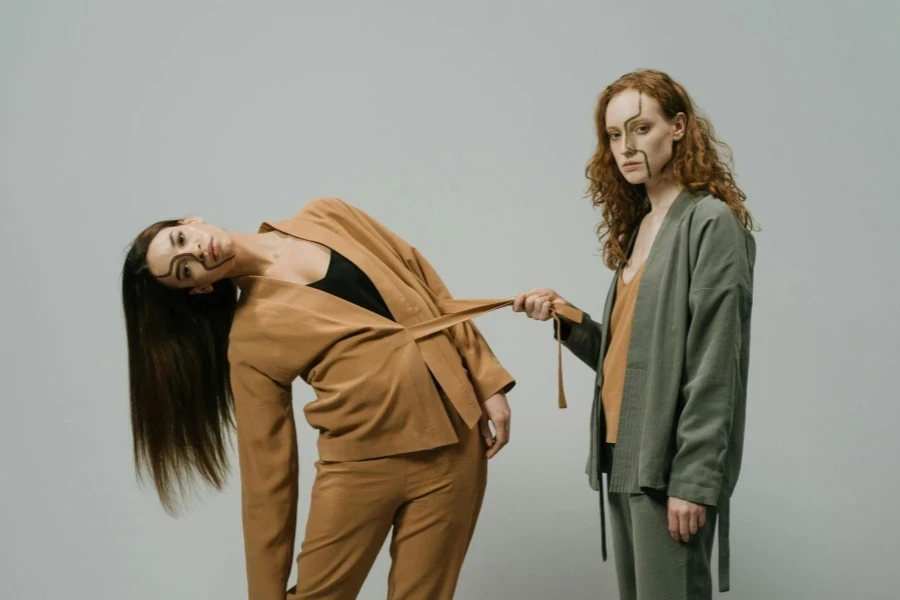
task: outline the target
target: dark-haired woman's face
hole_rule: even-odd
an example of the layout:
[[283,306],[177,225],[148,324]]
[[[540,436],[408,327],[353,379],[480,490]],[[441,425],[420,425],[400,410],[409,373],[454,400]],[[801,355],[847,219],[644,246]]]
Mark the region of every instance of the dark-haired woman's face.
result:
[[150,272],[166,285],[178,288],[189,288],[198,293],[210,291],[213,283],[229,276],[233,269],[235,252],[233,240],[229,234],[221,228],[204,223],[201,218],[184,219],[176,226],[163,229],[150,242],[147,253],[147,261]]
[[681,112],[671,121],[666,119],[657,100],[636,90],[630,89],[617,94],[609,101],[605,116],[610,149],[624,178],[632,185],[644,184],[661,173],[673,156],[675,142],[683,137],[685,127],[685,117]]

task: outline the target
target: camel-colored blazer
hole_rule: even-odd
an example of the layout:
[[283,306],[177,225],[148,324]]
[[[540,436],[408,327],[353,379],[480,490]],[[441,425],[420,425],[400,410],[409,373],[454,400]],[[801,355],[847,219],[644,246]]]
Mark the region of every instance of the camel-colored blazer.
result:
[[[298,488],[298,460],[290,384],[299,376],[315,390],[316,399],[303,408],[307,420],[319,432],[318,447],[321,459],[328,461],[351,461],[418,451],[456,443],[458,438],[430,376],[431,372],[469,428],[475,426],[482,414],[480,403],[498,392],[509,391],[516,382],[500,364],[475,326],[466,320],[465,302],[455,304],[440,277],[418,251],[359,209],[333,197],[312,201],[289,221],[261,225],[260,232],[275,230],[321,244],[347,257],[371,279],[397,322],[314,288],[256,276],[238,279],[241,295],[230,334],[229,355],[236,418],[247,573],[250,600],[283,600],[293,558]],[[474,301],[474,314],[485,311],[486,303]],[[440,318],[450,305],[457,315]],[[508,305],[509,301],[497,301],[493,309]]]

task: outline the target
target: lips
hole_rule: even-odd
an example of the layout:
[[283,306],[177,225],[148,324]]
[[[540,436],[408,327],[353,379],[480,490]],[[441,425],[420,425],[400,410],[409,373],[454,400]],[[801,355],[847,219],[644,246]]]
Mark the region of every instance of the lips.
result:
[[214,238],[211,237],[208,246],[208,253],[214,260],[218,260],[218,250],[216,246]]

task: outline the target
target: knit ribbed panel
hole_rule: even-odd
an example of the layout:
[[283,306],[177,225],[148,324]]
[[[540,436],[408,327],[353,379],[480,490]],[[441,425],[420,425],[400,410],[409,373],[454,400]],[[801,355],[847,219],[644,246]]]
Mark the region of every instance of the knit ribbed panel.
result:
[[641,438],[646,404],[647,371],[628,368],[625,378],[615,454],[609,492],[614,493],[640,493],[640,486],[638,480]]

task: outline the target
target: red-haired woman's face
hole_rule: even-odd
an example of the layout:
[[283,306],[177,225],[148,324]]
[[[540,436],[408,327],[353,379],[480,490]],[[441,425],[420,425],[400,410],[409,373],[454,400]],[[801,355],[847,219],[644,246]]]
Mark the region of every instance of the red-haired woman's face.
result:
[[617,94],[610,101],[606,110],[606,128],[610,149],[623,176],[632,185],[645,184],[661,173],[672,158],[675,142],[684,136],[686,118],[682,112],[670,121],[666,119],[657,100],[650,96],[629,88]]

